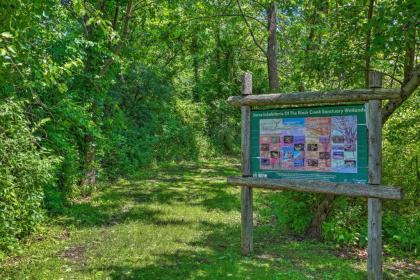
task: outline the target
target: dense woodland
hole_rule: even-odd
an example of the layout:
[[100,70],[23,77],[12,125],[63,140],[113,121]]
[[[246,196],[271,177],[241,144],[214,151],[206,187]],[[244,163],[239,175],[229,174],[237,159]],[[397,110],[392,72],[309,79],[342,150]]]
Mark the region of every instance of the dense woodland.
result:
[[[240,78],[245,70],[253,73],[254,93],[302,91],[367,87],[369,70],[381,71],[384,76],[384,87],[401,88],[401,99],[383,104],[383,183],[404,187],[405,200],[385,202],[383,220],[385,251],[418,256],[420,247],[420,214],[419,207],[420,177],[419,40],[420,2],[415,0],[318,0],[308,1],[180,0],[176,1],[126,0],[1,0],[0,5],[0,257],[19,248],[20,241],[35,231],[39,225],[62,211],[75,197],[88,196],[100,186],[122,177],[136,176],[138,170],[168,162],[195,161],[216,156],[238,156],[240,149],[240,112],[226,104],[227,97],[240,93]],[[275,215],[279,233],[316,238],[348,246],[365,247],[367,242],[366,200],[320,195],[283,192],[269,197],[266,219]]]

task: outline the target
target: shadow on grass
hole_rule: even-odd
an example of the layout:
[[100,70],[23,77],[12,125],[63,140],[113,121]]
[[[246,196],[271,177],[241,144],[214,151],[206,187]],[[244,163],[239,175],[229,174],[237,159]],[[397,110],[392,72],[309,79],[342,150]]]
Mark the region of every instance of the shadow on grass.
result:
[[[92,271],[105,271],[113,279],[366,279],[366,274],[362,271],[356,269],[349,264],[328,254],[325,250],[317,248],[317,244],[289,244],[285,243],[271,244],[267,247],[255,248],[255,254],[250,257],[244,257],[239,254],[240,242],[240,232],[239,227],[218,223],[200,222],[197,227],[208,234],[198,240],[188,243],[188,249],[177,250],[171,253],[164,253],[155,255],[156,259],[153,264],[132,263],[107,265],[93,268]],[[257,239],[257,243],[261,242]]]
[[181,226],[192,227],[203,234],[193,241],[186,243],[181,240],[175,241],[184,245],[172,252],[154,252],[154,262],[144,262],[128,261],[121,263],[112,261],[95,265],[89,268],[90,272],[104,271],[113,279],[309,279],[366,279],[365,273],[351,266],[351,264],[331,255],[319,244],[311,244],[276,238],[260,228],[255,228],[255,252],[253,257],[241,257],[240,252],[240,228],[238,223],[231,224],[187,219],[167,214],[162,206],[202,207],[209,212],[214,211],[230,212],[240,210],[239,192],[231,191],[224,182],[224,178],[237,172],[236,168],[227,168],[212,164],[198,165],[171,167],[137,179],[135,183],[123,183],[113,186],[92,201],[73,204],[68,210],[63,218],[63,223],[75,225],[79,227],[106,227],[133,221],[160,226]]
[[71,225],[81,228],[88,227],[113,225],[127,221],[138,220],[146,222],[151,222],[158,220],[157,216],[162,213],[149,213],[146,206],[152,204],[181,204],[204,207],[210,210],[232,211],[240,209],[239,196],[229,193],[228,188],[224,181],[226,177],[237,171],[234,167],[227,168],[210,164],[201,165],[170,166],[164,171],[159,170],[146,175],[132,183],[119,183],[110,187],[101,194],[88,201],[73,202],[58,219],[58,223],[66,226]]

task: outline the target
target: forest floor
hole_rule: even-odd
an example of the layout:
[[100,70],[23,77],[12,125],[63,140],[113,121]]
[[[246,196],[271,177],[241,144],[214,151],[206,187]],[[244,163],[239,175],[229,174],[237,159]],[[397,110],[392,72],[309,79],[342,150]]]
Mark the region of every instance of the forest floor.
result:
[[[41,231],[30,238],[19,253],[4,260],[0,265],[0,279],[367,279],[365,254],[352,254],[318,242],[301,240],[277,234],[269,229],[270,225],[259,224],[257,211],[254,235],[255,254],[250,257],[240,256],[240,212],[239,189],[225,185],[226,176],[239,174],[238,161],[229,159],[215,159],[210,161],[193,164],[171,165],[143,171],[136,180],[122,180],[94,193],[91,197],[75,201]],[[388,279],[419,279],[417,268],[401,266],[397,261],[386,260],[385,272]],[[259,208],[258,198],[269,193],[256,190],[255,209]]]

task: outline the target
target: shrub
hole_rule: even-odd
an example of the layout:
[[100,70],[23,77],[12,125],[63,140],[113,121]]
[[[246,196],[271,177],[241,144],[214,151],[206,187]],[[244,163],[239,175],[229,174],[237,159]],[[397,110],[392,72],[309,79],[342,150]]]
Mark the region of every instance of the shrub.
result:
[[43,196],[43,187],[49,185],[52,181],[53,161],[47,157],[46,151],[37,148],[36,144],[37,142],[28,126],[28,122],[24,116],[21,103],[10,100],[0,103],[0,251],[7,251],[12,249],[18,245],[17,241],[32,232],[43,219],[43,212],[42,208]]

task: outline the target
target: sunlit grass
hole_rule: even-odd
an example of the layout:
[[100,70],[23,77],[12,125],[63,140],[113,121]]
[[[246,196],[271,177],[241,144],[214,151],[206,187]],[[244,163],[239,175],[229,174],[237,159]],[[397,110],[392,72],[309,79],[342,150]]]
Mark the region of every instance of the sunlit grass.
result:
[[[238,174],[238,162],[234,159],[216,159],[196,164],[171,165],[142,171],[134,180],[121,180],[102,191],[98,191],[89,199],[76,201],[59,217],[30,239],[19,254],[3,261],[0,273],[0,279],[366,279],[365,261],[343,259],[333,254],[330,248],[317,242],[299,241],[264,230],[264,225],[255,228],[255,254],[250,257],[243,257],[239,254],[240,242],[240,212],[239,189],[227,186],[225,182],[226,176]],[[390,273],[389,278],[397,278]],[[255,196],[262,194],[257,190]],[[263,207],[257,203],[255,208]]]

